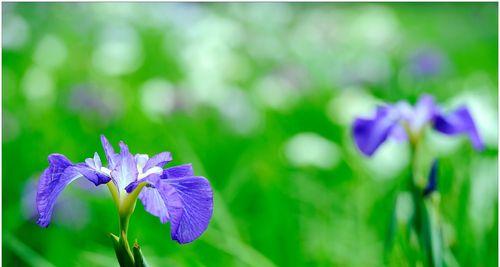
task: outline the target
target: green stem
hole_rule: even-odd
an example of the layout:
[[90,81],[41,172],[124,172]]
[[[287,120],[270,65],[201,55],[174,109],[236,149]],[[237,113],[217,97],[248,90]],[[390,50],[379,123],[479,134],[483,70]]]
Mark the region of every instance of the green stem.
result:
[[423,179],[422,174],[419,170],[418,153],[418,143],[415,139],[411,143],[411,161],[410,168],[411,178],[409,182],[409,187],[412,195],[414,206],[414,226],[419,238],[419,243],[423,253],[423,259],[427,266],[442,266],[440,258],[442,253],[441,248],[440,227],[438,223],[437,214],[433,208],[433,203],[423,195],[423,188],[425,179]]
[[119,263],[121,267],[135,267],[135,262],[134,257],[127,238],[127,233],[130,219],[133,212],[135,208],[136,202],[138,195],[141,190],[145,185],[144,183],[139,185],[134,191],[127,195],[126,192],[119,192],[115,185],[112,182],[108,183],[108,187],[115,202],[117,206],[119,215],[119,229],[120,233],[118,237],[112,234],[111,235],[114,246],[115,252]]
[[127,265],[121,267],[130,266],[134,266],[134,258],[127,239],[127,232],[130,218],[130,214],[124,216],[120,216],[120,241],[119,239],[120,249],[124,252],[125,256]]

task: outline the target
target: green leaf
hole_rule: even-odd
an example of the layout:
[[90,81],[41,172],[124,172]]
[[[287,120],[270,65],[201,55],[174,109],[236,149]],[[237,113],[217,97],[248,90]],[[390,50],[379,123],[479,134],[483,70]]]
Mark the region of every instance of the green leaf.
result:
[[136,240],[133,247],[133,254],[135,261],[135,267],[148,267],[148,266],[140,248],[140,247]]
[[134,267],[134,260],[129,249],[128,250],[128,245],[126,239],[126,237],[124,237],[124,233],[122,231],[122,237],[119,238],[115,235],[110,233],[110,237],[113,243],[117,259],[121,267]]
[[39,254],[9,232],[5,232],[3,238],[3,243],[5,247],[9,249],[14,253],[27,264],[31,266],[49,267],[53,267],[54,265],[46,260],[43,256]]
[[428,250],[430,252],[430,256],[432,264],[432,266],[439,267],[443,266],[443,245],[440,226],[439,221],[439,217],[437,211],[432,202],[428,198],[424,202],[425,215],[425,219],[424,225],[426,232],[427,236],[427,240]]

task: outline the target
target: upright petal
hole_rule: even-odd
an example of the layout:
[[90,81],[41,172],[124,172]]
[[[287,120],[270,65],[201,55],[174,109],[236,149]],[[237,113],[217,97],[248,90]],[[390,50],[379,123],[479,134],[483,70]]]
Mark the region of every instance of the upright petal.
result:
[[142,171],[146,172],[149,169],[156,166],[161,168],[166,164],[172,160],[172,157],[170,152],[163,152],[154,156],[148,160],[144,167],[144,170]]
[[419,100],[415,106],[412,118],[409,121],[410,126],[412,131],[419,131],[427,124],[432,121],[436,114],[437,108],[433,96],[425,94],[421,96]]
[[137,181],[138,172],[134,157],[129,151],[127,146],[122,142],[120,142],[120,153],[117,158],[115,168],[111,171],[111,175],[113,180],[120,191],[124,190],[126,186],[133,182]]
[[98,170],[100,170],[102,166],[102,163],[100,158],[97,152],[95,152],[94,155],[93,159],[95,167]]
[[453,112],[447,115],[441,114],[437,115],[434,121],[434,129],[442,133],[449,135],[464,134],[468,135],[473,145],[476,150],[480,150],[484,149],[484,145],[482,140],[477,130],[473,119],[469,111],[466,107],[463,106],[458,108]]
[[104,135],[101,135],[101,142],[108,162],[109,168],[110,169],[114,169],[116,165],[117,157],[118,159],[118,154],[115,153],[113,148],[108,141]]
[[167,208],[171,224],[171,235],[172,239],[177,241],[182,244],[192,242],[202,234],[207,228],[213,213],[213,193],[208,180],[203,177],[186,177],[182,178],[178,178],[160,179],[155,186],[157,189]]
[[377,149],[388,137],[391,132],[398,122],[400,117],[396,109],[389,106],[382,106],[377,108],[376,114],[374,118],[370,119],[357,118],[353,123],[352,132],[355,142],[360,151],[367,156],[371,156]]
[[149,156],[146,154],[136,154],[135,157],[135,159],[138,171],[141,172],[145,172],[144,167],[149,159]]
[[408,140],[408,136],[405,129],[401,124],[396,124],[398,125],[395,125],[390,134],[390,137],[399,142],[407,141]]
[[36,199],[36,203],[39,216],[37,223],[43,227],[47,227],[50,221],[54,206],[58,196],[66,186],[76,179],[83,176],[88,179],[96,185],[109,181],[109,177],[97,176],[91,168],[82,163],[75,165],[70,162],[64,155],[58,154],[52,154],[48,156],[49,166],[42,174],[39,181]]

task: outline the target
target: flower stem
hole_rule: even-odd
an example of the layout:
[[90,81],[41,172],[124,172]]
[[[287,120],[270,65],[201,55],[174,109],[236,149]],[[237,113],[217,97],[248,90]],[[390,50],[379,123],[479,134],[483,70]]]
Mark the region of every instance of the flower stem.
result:
[[116,255],[118,261],[121,267],[134,267],[134,259],[130,250],[125,232],[121,232],[120,238],[112,234],[110,234],[111,237],[113,242]]
[[112,234],[111,235],[113,242],[116,255],[119,263],[121,267],[129,267],[146,266],[141,253],[140,249],[134,254],[141,254],[141,261],[136,263],[135,259],[127,239],[127,233],[130,219],[132,214],[135,209],[136,201],[139,194],[142,189],[147,183],[142,183],[132,192],[128,194],[123,190],[119,191],[114,183],[110,182],[106,184],[118,209],[119,217],[119,229],[120,233],[118,237]]
[[419,142],[414,141],[409,143],[411,144],[411,161],[410,168],[411,178],[409,182],[409,188],[412,195],[414,207],[414,227],[418,236],[420,247],[423,253],[423,260],[426,266],[441,266],[442,264],[441,258],[442,250],[440,232],[440,227],[437,220],[438,215],[433,207],[433,203],[429,199],[424,196],[423,191],[425,184],[422,174],[419,170],[419,163],[418,159],[419,153],[418,148]]

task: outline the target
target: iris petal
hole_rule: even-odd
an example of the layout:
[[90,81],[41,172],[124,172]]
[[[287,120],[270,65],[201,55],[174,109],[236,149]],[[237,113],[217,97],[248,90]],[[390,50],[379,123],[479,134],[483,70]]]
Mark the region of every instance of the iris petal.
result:
[[128,184],[125,188],[126,192],[129,193],[130,193],[135,190],[136,187],[141,183],[145,182],[149,185],[153,185],[160,179],[160,175],[156,174],[151,174],[139,180],[134,181]]
[[191,164],[184,164],[163,170],[163,174],[161,176],[154,174],[150,175],[139,180],[133,182],[128,185],[125,189],[129,194],[136,189],[139,184],[144,182],[148,183],[148,186],[144,187],[139,195],[139,199],[141,199],[142,203],[147,211],[157,217],[163,222],[164,218],[168,218],[168,215],[166,216],[159,211],[167,212],[166,206],[162,203],[163,204],[157,204],[157,200],[159,196],[159,194],[154,186],[159,179],[180,178],[185,177],[194,176],[193,167]]
[[169,215],[167,207],[160,194],[156,188],[147,186],[144,187],[139,195],[139,199],[140,199],[146,211],[155,216],[159,218],[162,223],[166,223],[169,219]]
[[484,145],[482,140],[477,130],[473,119],[469,111],[466,107],[463,106],[458,108],[454,111],[448,115],[440,114],[437,115],[434,121],[434,129],[442,133],[447,135],[466,134],[468,135],[473,145],[476,150],[480,150],[484,149]]
[[144,167],[144,172],[145,172],[149,169],[156,166],[161,168],[166,164],[172,160],[172,157],[170,152],[163,152],[154,156],[147,161]]
[[202,234],[207,228],[213,213],[213,194],[209,181],[203,177],[196,177],[191,177],[163,179],[160,179],[155,186],[164,202],[169,214],[171,226],[171,235],[172,239],[177,241],[182,244],[192,242]]
[[109,168],[110,169],[114,169],[115,167],[118,156],[119,155],[115,153],[113,148],[108,141],[104,135],[101,135],[101,142],[108,162]]
[[39,217],[36,223],[43,227],[47,227],[50,221],[55,203],[59,195],[66,186],[76,179],[82,177],[82,176],[88,179],[96,185],[102,184],[107,182],[111,179],[103,174],[102,176],[82,162],[75,165],[63,155],[59,154],[52,154],[48,156],[49,166],[42,174],[39,181],[36,199],[36,203]]
[[170,168],[164,170],[162,176],[154,175],[150,175],[138,181],[133,182],[126,187],[127,192],[132,192],[140,183],[145,182],[149,184],[142,189],[139,197],[146,211],[159,218],[162,223],[171,222],[171,238],[181,243],[188,243],[199,237],[207,228],[213,213],[213,194],[209,181],[203,177],[199,177],[193,176],[193,171],[191,163]]
[[391,132],[397,124],[400,118],[398,111],[388,106],[382,106],[377,108],[376,114],[374,118],[370,119],[357,118],[354,122],[352,130],[355,142],[360,151],[367,156],[371,156],[383,142],[387,139]]
[[129,193],[133,191],[140,183],[145,182],[151,185],[154,185],[158,179],[178,178],[190,176],[194,176],[194,172],[191,164],[186,164],[164,169],[162,175],[152,174],[145,177],[139,180],[132,182],[126,186],[125,190]]
[[437,107],[434,101],[434,99],[430,94],[421,96],[414,109],[413,115],[409,121],[412,131],[416,132],[421,130],[423,126],[427,124],[433,120],[437,112]]
[[183,164],[185,165],[181,165],[165,169],[163,172],[162,179],[171,178],[179,178],[189,176],[194,176],[193,167],[192,169],[192,164]]
[[83,163],[79,163],[69,167],[71,169],[77,172],[83,176],[96,185],[98,185],[106,183],[110,181],[110,177],[109,176],[105,174],[95,170]]
[[120,191],[124,190],[126,186],[133,182],[137,181],[138,173],[137,167],[135,162],[134,157],[129,151],[128,147],[121,141],[119,145],[120,147],[120,153],[115,163],[115,168],[111,171],[111,175],[114,182]]

